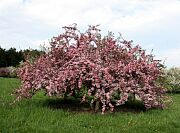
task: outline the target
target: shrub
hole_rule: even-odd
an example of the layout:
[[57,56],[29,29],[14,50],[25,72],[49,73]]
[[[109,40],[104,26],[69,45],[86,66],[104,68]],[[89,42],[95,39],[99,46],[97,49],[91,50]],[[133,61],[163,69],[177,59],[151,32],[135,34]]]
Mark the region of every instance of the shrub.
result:
[[16,68],[11,66],[12,67],[8,67],[0,68],[0,77],[6,77],[13,78],[17,77],[16,70]]
[[7,67],[8,71],[9,69],[9,73],[8,77],[13,78],[17,77],[17,72],[16,74],[17,68],[15,67],[10,66],[12,67]]
[[163,74],[159,82],[161,82],[163,86],[167,89],[167,92],[180,92],[180,68],[174,67],[175,68],[165,69],[163,70]]
[[8,77],[10,73],[10,70],[8,68],[2,67],[4,68],[0,68],[0,77]]
[[22,86],[16,90],[17,100],[24,98],[31,98],[38,90],[44,89],[48,96],[55,96],[64,98],[68,96],[80,96],[83,102],[89,102],[93,107],[97,109],[101,107],[103,113],[110,108],[111,112],[117,106],[124,104],[128,99],[132,95],[140,98],[147,109],[156,107],[161,108],[165,107],[163,101],[164,99],[164,89],[160,86],[156,85],[156,80],[161,74],[161,66],[159,60],[154,60],[152,55],[148,55],[140,46],[133,46],[131,41],[127,41],[121,38],[115,38],[111,32],[106,37],[101,37],[100,31],[97,26],[90,26],[86,32],[82,33],[74,26],[63,27],[65,32],[56,37],[53,37],[50,43],[51,47],[49,52],[41,56],[33,62],[26,61],[22,67],[18,70],[18,74],[22,82]]

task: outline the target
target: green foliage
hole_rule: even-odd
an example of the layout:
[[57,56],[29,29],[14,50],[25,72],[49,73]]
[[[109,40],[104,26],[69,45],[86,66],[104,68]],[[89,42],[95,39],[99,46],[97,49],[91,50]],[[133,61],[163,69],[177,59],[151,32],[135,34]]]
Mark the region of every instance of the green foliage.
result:
[[7,66],[6,53],[5,49],[2,49],[0,46],[0,67],[6,67]]
[[20,63],[21,61],[25,61],[25,59],[28,59],[33,62],[35,59],[44,53],[44,51],[40,51],[35,49],[29,49],[17,51],[15,48],[11,48],[7,50],[0,47],[0,68],[3,67],[11,67],[9,66],[17,67]]
[[14,67],[18,65],[20,61],[24,60],[23,54],[22,51],[18,51],[20,52],[16,51],[16,50],[15,48],[11,48],[8,50],[2,49],[0,46],[0,67],[5,67],[14,66]]

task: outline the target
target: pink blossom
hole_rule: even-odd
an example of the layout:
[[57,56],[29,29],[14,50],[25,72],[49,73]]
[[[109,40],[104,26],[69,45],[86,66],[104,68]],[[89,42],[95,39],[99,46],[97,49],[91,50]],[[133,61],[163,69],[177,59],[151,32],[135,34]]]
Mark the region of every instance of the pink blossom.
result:
[[[156,81],[161,74],[160,61],[154,60],[152,56],[145,53],[140,46],[133,46],[132,41],[118,41],[114,36],[110,35],[105,37],[101,37],[99,28],[95,26],[89,26],[88,30],[84,33],[80,33],[77,29],[76,25],[64,27],[65,32],[56,37],[53,37],[51,43],[50,42],[51,47],[49,52],[41,56],[33,63],[31,63],[27,60],[21,68],[19,69],[18,74],[22,82],[22,86],[16,90],[17,98],[31,98],[33,94],[32,92],[36,92],[39,90],[44,89],[49,96],[56,96],[68,94],[74,96],[76,91],[81,91],[82,85],[86,86],[88,94],[83,94],[82,98],[83,102],[88,95],[94,98],[90,102],[100,101],[102,107],[102,114],[107,108],[113,110],[116,106],[124,104],[128,99],[129,94],[138,95],[143,102],[146,108],[159,107],[165,107],[162,103],[164,89],[156,85]],[[118,94],[119,97],[115,99],[114,94]],[[69,41],[73,39],[73,44]]]

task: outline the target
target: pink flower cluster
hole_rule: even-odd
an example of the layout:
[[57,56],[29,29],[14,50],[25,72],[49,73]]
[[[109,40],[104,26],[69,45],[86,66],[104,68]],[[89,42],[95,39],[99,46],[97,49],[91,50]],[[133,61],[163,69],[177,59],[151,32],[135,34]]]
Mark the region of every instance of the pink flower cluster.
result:
[[143,102],[146,108],[163,107],[164,105],[162,101],[163,99],[164,89],[156,85],[156,80],[161,74],[160,62],[158,60],[154,60],[152,55],[147,55],[144,50],[142,50],[140,46],[133,46],[131,41],[127,41],[121,38],[116,38],[111,34],[107,34],[109,35],[101,38],[100,30],[95,26],[90,26],[86,32],[82,33],[76,28],[76,25],[64,27],[65,32],[56,37],[53,37],[50,43],[51,47],[49,52],[41,56],[33,63],[26,61],[23,66],[19,69],[18,74],[22,82],[22,86],[16,90],[17,95],[17,99],[26,98],[31,98],[36,91],[43,89],[50,96],[64,97],[65,95],[74,96],[77,91],[81,91],[83,85],[85,85],[87,89],[87,93],[84,93],[81,99],[86,102],[88,96],[92,97],[90,103],[99,102],[103,113],[108,109],[113,110],[115,106],[122,105],[127,101],[130,94],[137,95]]

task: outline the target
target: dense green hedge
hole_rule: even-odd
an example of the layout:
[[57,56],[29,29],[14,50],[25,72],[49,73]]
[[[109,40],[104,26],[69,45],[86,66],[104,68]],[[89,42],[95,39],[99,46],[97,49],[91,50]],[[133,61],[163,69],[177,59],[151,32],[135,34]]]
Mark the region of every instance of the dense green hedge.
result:
[[25,58],[30,57],[30,58],[34,58],[42,54],[43,53],[44,53],[43,51],[35,50],[29,50],[29,49],[17,51],[15,48],[11,48],[7,50],[0,47],[0,68],[3,67],[7,67],[11,66],[15,67],[19,65],[20,62],[25,60]]

